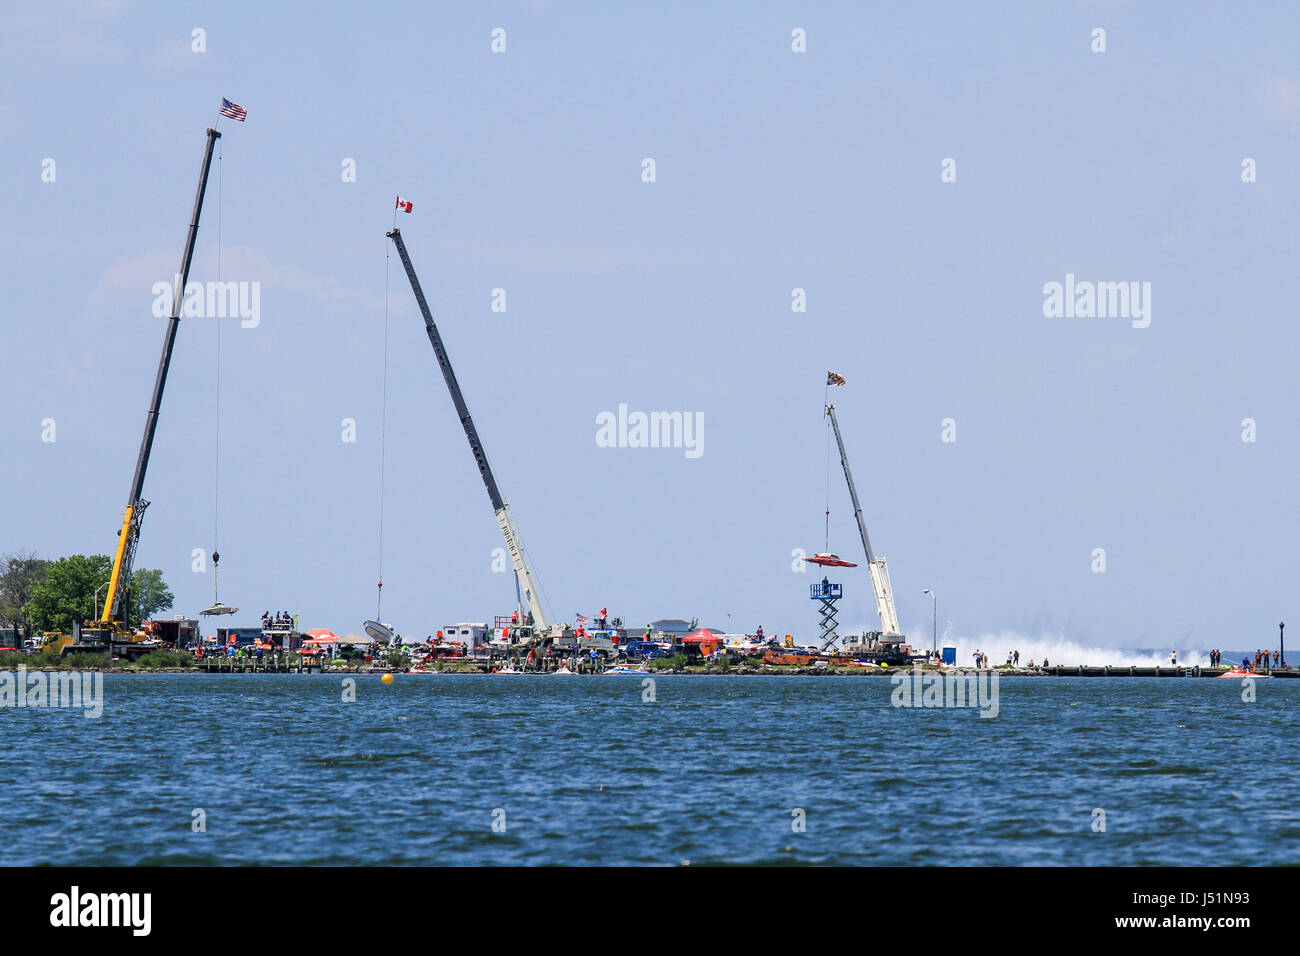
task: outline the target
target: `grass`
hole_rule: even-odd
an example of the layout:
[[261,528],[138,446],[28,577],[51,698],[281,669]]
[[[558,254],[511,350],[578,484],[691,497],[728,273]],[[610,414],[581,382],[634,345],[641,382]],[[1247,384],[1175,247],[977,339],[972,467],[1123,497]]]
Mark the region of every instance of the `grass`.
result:
[[182,651],[153,651],[141,656],[137,661],[113,660],[108,653],[77,653],[59,656],[46,652],[29,655],[13,652],[0,653],[0,670],[12,670],[21,665],[29,669],[90,670],[114,670],[135,667],[146,670],[151,670],[194,667],[195,659],[190,653]]
[[18,652],[7,652],[0,655],[0,669],[11,670],[21,665],[31,670],[48,668],[69,669],[102,669],[112,666],[107,654],[79,655],[68,657],[62,657],[46,652],[29,655]]
[[196,661],[193,655],[185,651],[175,651],[159,650],[144,654],[134,662],[135,666],[149,670],[168,668],[190,668],[194,666]]
[[681,669],[687,667],[688,659],[685,654],[675,654],[669,657],[658,659],[653,659],[648,662],[649,669],[654,670],[658,670]]

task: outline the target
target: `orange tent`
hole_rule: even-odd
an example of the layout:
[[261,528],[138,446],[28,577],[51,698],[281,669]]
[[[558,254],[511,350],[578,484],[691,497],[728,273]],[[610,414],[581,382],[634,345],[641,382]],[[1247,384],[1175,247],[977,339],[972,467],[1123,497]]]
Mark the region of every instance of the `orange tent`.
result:
[[694,644],[699,645],[700,654],[707,656],[714,653],[723,642],[721,637],[704,628],[701,628],[685,636],[681,641],[685,644]]

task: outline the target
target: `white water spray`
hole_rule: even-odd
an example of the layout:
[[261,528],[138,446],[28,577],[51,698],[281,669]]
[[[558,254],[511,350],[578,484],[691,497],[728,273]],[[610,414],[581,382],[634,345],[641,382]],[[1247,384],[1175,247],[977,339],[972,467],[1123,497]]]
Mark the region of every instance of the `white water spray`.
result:
[[[1019,662],[1022,667],[1032,661],[1040,666],[1046,660],[1049,665],[1126,666],[1170,666],[1170,651],[1177,651],[1177,663],[1184,666],[1209,665],[1208,652],[1172,646],[1162,649],[1141,649],[1086,645],[1062,635],[1045,634],[1033,637],[1006,630],[996,633],[985,633],[972,637],[945,634],[940,643],[946,640],[957,645],[957,664],[964,666],[973,665],[976,650],[983,652],[991,665],[1005,664],[1012,653],[1019,650]],[[908,637],[913,647],[928,650],[931,643],[929,629],[916,628]]]

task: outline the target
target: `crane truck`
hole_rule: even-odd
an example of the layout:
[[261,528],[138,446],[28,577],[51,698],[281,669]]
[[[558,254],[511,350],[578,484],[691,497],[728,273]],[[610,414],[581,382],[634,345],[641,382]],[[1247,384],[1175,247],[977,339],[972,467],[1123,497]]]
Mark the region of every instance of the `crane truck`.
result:
[[563,636],[564,628],[550,625],[543,608],[535,574],[527,558],[507,501],[503,498],[491,469],[451,363],[399,230],[394,228],[385,235],[395,244],[425,324],[425,329],[440,366],[454,405],[486,488],[500,529],[504,537],[518,586],[517,618],[518,626],[514,630],[520,644],[532,643],[534,639]]
[[160,408],[174,346],[215,144],[221,133],[209,127],[192,214],[173,293],[171,311],[164,338],[149,410],[124,512],[102,610],[98,618],[80,627],[70,643],[62,644],[61,654],[110,651],[131,657],[144,652],[159,643],[132,631],[129,618],[131,574],[143,516],[149,502],[142,497],[145,476],[151,453]]
[[904,645],[905,637],[901,635],[886,561],[883,556],[877,557],[871,546],[860,502],[851,472],[834,404],[826,404],[825,415],[829,417],[838,446],[842,465],[862,542],[873,587],[882,628],[880,632],[870,632],[861,636],[846,635],[842,650],[845,655],[859,657],[891,664],[909,663],[911,655]]

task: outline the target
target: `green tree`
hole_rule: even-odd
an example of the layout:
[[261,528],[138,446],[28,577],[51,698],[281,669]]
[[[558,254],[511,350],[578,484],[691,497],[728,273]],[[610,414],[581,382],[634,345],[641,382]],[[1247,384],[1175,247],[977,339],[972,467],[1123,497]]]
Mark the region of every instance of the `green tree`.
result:
[[161,571],[156,569],[140,569],[133,572],[130,599],[130,614],[132,623],[138,623],[149,619],[158,612],[170,609],[174,603],[174,595],[163,580]]
[[29,598],[24,607],[32,628],[37,631],[56,630],[70,632],[74,622],[80,623],[92,618],[95,612],[95,592],[108,581],[112,566],[112,560],[106,555],[72,555],[46,564],[43,577],[32,584]]
[[0,623],[22,629],[24,639],[29,639],[32,632],[32,622],[25,608],[30,599],[33,585],[44,576],[48,561],[38,558],[34,553],[22,551],[0,557]]

